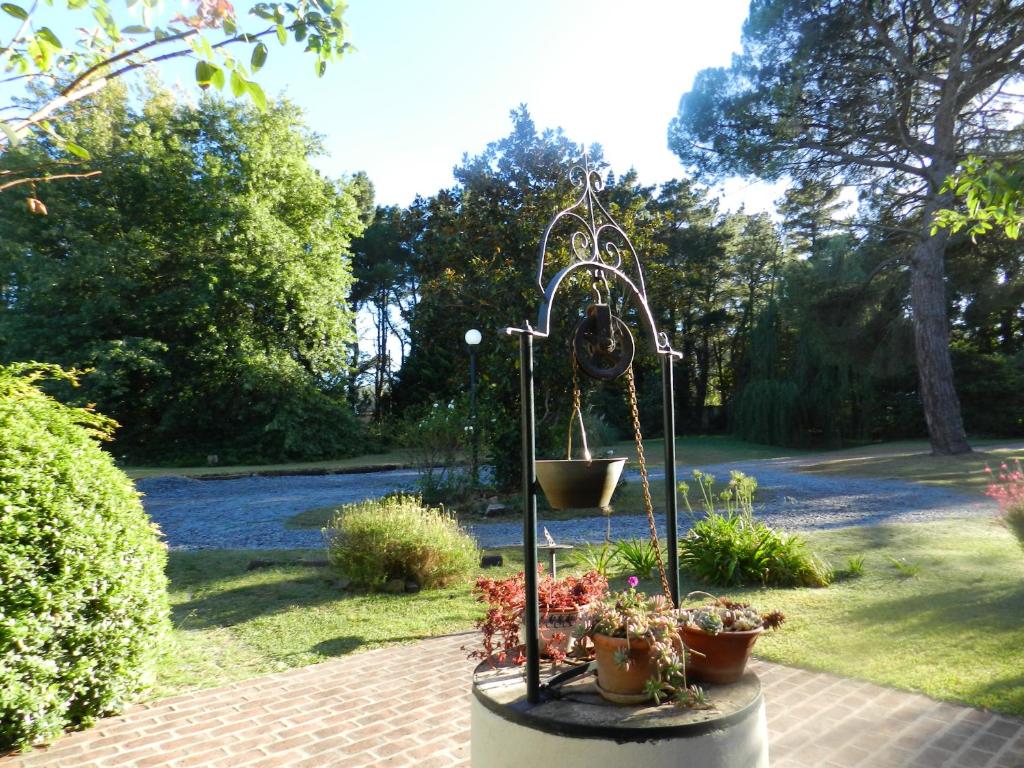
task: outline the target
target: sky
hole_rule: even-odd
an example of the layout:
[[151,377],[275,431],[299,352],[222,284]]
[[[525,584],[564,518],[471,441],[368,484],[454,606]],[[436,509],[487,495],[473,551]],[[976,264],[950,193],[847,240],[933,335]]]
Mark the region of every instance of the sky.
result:
[[[635,166],[643,183],[654,184],[682,175],[685,169],[667,148],[667,127],[700,68],[727,65],[738,47],[749,0],[632,0],[519,0],[515,3],[486,0],[352,0],[344,15],[356,50],[330,67],[322,79],[313,75],[313,59],[292,43],[282,49],[272,42],[269,60],[257,77],[268,94],[285,95],[305,110],[310,125],[323,136],[327,153],[316,165],[333,177],[365,170],[375,185],[378,203],[407,205],[418,194],[428,196],[455,183],[451,172],[466,153],[475,154],[510,131],[509,111],[525,102],[539,129],[562,127],[570,139],[583,144],[600,143],[616,174]],[[768,209],[783,190],[744,179],[726,183],[722,208],[735,209],[745,203],[749,212]],[[164,76],[194,90],[190,65],[167,68]]]

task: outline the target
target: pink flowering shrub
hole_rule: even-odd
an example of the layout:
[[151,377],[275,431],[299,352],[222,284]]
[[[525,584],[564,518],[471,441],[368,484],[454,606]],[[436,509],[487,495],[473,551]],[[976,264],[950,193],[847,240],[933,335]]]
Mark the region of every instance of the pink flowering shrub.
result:
[[[1018,459],[1012,469],[1005,463],[1001,465],[1000,470],[995,482],[988,486],[985,494],[996,499],[1000,506],[1003,521],[1016,536],[1022,547],[1024,547],[1024,472]],[[986,467],[986,472],[994,474],[990,468]]]

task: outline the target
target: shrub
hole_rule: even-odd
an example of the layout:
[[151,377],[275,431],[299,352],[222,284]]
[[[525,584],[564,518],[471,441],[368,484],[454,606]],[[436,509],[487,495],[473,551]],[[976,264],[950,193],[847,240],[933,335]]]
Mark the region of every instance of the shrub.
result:
[[[652,541],[633,538],[629,540],[621,540],[615,544],[615,555],[620,564],[628,573],[635,574],[644,579],[649,579],[658,566],[658,553]],[[664,563],[664,552],[662,557]]]
[[89,410],[63,406],[35,386],[42,377],[74,379],[54,366],[16,365],[0,368],[0,560],[0,752],[30,744],[113,711],[142,688],[169,628],[164,568],[166,553],[157,530],[145,514],[132,484],[96,441],[108,437],[115,423]]
[[466,577],[474,570],[479,560],[479,552],[474,539],[461,529],[453,515],[443,510],[424,506],[419,496],[398,495],[383,499],[366,501],[341,507],[324,530],[331,562],[358,586],[377,587],[392,579],[412,580],[424,588],[440,587]]
[[462,500],[468,496],[471,490],[471,477],[464,464],[470,450],[469,415],[464,402],[458,401],[445,405],[435,404],[419,414],[413,415],[407,423],[402,437],[418,473],[417,485],[423,499],[427,504],[450,503]]
[[799,536],[781,533],[763,523],[747,516],[714,513],[706,516],[695,523],[687,536],[680,541],[680,566],[707,583],[725,587],[755,584],[770,586],[826,586],[831,582],[833,574],[830,568],[807,549],[806,543]]
[[[995,482],[988,486],[986,494],[998,501],[1001,509],[1001,521],[1013,532],[1021,546],[1024,547],[1024,473],[1018,460],[1012,470],[1006,463],[1002,464]],[[986,471],[992,476],[992,470],[986,466]]]
[[605,542],[599,547],[589,543],[577,548],[573,554],[573,562],[587,571],[593,571],[606,578],[612,574],[619,564],[617,549]]
[[[752,584],[779,586],[826,586],[834,579],[832,569],[808,550],[805,542],[799,536],[781,533],[753,517],[753,504],[757,486],[757,479],[737,471],[731,472],[730,481],[723,491],[714,493],[715,476],[694,469],[693,474],[705,515],[694,523],[688,535],[680,541],[680,566],[707,583],[725,587]],[[680,482],[679,487],[686,507],[691,516],[695,514],[689,497],[690,485]]]

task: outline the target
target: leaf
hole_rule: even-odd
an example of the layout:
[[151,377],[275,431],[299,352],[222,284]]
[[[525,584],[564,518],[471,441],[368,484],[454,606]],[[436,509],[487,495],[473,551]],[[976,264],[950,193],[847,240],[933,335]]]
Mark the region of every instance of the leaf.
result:
[[17,5],[10,3],[3,3],[0,7],[4,12],[20,20],[24,20],[28,18],[28,14],[24,9]]
[[63,47],[60,41],[50,28],[46,27],[42,27],[37,33],[40,38],[48,43],[56,49],[60,49]]
[[246,84],[246,88],[256,107],[261,111],[265,111],[267,107],[267,100],[264,92],[260,85],[251,81]]
[[218,66],[214,65],[214,70],[210,81],[214,88],[218,90],[222,90],[225,84],[225,72]]
[[16,131],[10,127],[7,123],[0,121],[0,129],[7,137],[10,147],[17,146],[20,141],[20,137]]
[[276,28],[276,33],[278,41],[281,45],[285,45],[287,42],[287,30],[282,24],[278,24]]
[[316,71],[317,77],[322,77],[326,71],[327,65],[326,61],[321,60],[316,63]]
[[215,71],[219,68],[209,62],[205,61],[200,61],[196,63],[195,74],[195,79],[200,88],[206,89],[211,85]]
[[239,97],[246,93],[247,81],[234,69],[231,74],[230,83],[232,92],[235,97]]
[[77,144],[67,139],[64,144],[64,148],[72,154],[81,159],[85,160],[89,160],[91,157],[90,153],[84,148]]
[[129,25],[121,29],[121,32],[125,34],[144,34],[150,32],[150,28],[146,26],[142,25]]
[[268,52],[267,46],[263,42],[259,42],[252,51],[251,62],[252,71],[255,73],[265,64],[267,58]]

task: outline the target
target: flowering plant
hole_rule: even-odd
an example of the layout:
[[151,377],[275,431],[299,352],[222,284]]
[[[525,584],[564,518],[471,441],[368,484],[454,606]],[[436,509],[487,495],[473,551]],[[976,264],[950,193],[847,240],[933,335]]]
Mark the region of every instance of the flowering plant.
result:
[[[476,623],[482,634],[482,649],[472,650],[470,658],[492,659],[502,662],[510,657],[515,664],[525,663],[519,635],[523,615],[525,611],[525,572],[503,579],[478,578],[474,590],[478,601],[487,603],[489,607],[486,615]],[[557,579],[547,575],[537,581],[538,601],[542,621],[549,613],[577,611],[605,594],[608,580],[593,570],[579,577],[569,576]],[[556,633],[546,649],[548,655],[558,660],[565,657],[558,647],[558,641],[565,638]]]
[[[1004,462],[1000,467],[1000,471],[994,482],[987,487],[986,494],[998,502],[1002,513],[1002,520],[1016,536],[1022,547],[1024,547],[1024,472],[1021,467],[1020,460],[1015,460],[1013,470]],[[986,466],[986,472],[990,475],[994,474],[990,468]]]
[[698,628],[711,635],[716,635],[722,632],[731,632],[750,631],[758,629],[777,629],[785,620],[785,616],[780,610],[763,614],[749,604],[733,601],[726,598],[719,598],[704,592],[693,592],[686,596],[688,600],[700,595],[710,599],[705,605],[680,611],[680,624]]
[[[707,697],[699,687],[687,684],[685,670],[685,650],[679,632],[679,611],[662,595],[649,596],[636,590],[638,579],[630,576],[627,589],[610,595],[591,606],[576,632],[578,639],[600,635],[631,640],[646,640],[651,650],[651,656],[657,663],[658,675],[647,680],[644,691],[659,705],[663,699],[671,698],[678,706],[707,707]],[[614,653],[614,663],[621,668],[628,668],[632,661],[632,644],[628,642]]]

